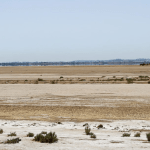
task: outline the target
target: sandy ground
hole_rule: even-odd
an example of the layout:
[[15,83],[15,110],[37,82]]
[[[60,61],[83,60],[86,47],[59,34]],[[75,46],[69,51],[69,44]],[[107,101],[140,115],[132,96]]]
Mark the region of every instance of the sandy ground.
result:
[[57,121],[62,120],[69,121],[91,121],[99,119],[141,119],[150,120],[150,105],[149,100],[150,94],[149,89],[149,85],[134,85],[136,84],[128,85],[99,85],[93,84],[87,85],[72,85],[68,84],[62,85],[58,84],[52,85],[21,85],[0,85],[0,119],[13,119],[34,120]]
[[111,66],[37,66],[21,67],[23,66],[17,67],[0,67],[0,74],[37,74],[44,75],[42,74],[47,74],[55,76],[62,76],[60,75],[69,76],[87,76],[106,75],[144,75],[149,75],[150,71],[150,66],[140,66],[136,65],[122,66],[118,65],[118,66],[113,65]]
[[[150,149],[150,143],[147,142],[146,133],[150,131],[150,91],[149,84],[0,84],[0,128],[4,129],[4,133],[0,135],[0,142],[3,142],[8,139],[7,134],[11,132],[16,132],[18,137],[19,137],[23,140],[18,144],[0,144],[0,149],[22,150],[27,149],[65,149],[63,150],[72,149],[105,149],[115,150],[126,149]],[[7,79],[12,80],[10,79],[18,80],[44,78],[42,79],[57,78],[61,76],[68,77],[91,77],[89,78],[104,76],[111,76],[115,75],[119,77],[145,76],[149,76],[150,70],[150,66],[83,66],[77,66],[79,67],[72,66],[56,67],[52,66],[50,67],[0,67],[0,80]],[[39,133],[44,130],[45,131],[55,131],[59,139],[58,143],[50,144],[44,144],[36,142],[26,136],[27,132]],[[88,122],[92,130],[96,134],[97,139],[92,139],[84,133],[83,123]],[[128,132],[131,133],[131,137],[121,137],[124,132]],[[134,135],[137,131],[141,131],[141,138],[134,137]],[[95,127],[101,123],[105,128],[99,130]],[[57,124],[58,120],[64,123],[61,125]]]
[[[123,120],[125,121],[119,120],[115,121],[111,120],[105,120],[97,122],[88,122],[90,128],[92,132],[96,135],[97,139],[91,139],[90,136],[85,134],[85,127],[82,126],[86,123],[84,122],[80,123],[68,122],[62,122],[62,124],[58,124],[54,122],[28,121],[16,121],[0,120],[0,128],[4,129],[4,134],[0,134],[0,150],[30,150],[34,149],[41,150],[46,150],[50,149],[57,150],[70,150],[68,149],[77,150],[87,150],[91,149],[98,150],[107,150],[105,149],[114,150],[121,150],[119,149],[127,150],[125,149],[131,150],[135,150],[133,149],[139,150],[143,149],[144,150],[150,150],[150,143],[147,142],[146,133],[150,132],[150,121],[140,120],[132,121],[134,120]],[[33,137],[27,137],[27,133],[30,132],[34,133],[35,135],[40,133],[43,131],[51,132],[49,131],[56,132],[58,139],[59,139],[57,143],[50,144],[42,143],[37,142],[33,141]],[[21,139],[20,143],[14,144],[3,144],[7,139],[11,139],[15,138],[6,136],[11,132],[16,132],[17,136]],[[132,135],[129,137],[122,137],[122,133],[129,133]],[[134,137],[134,133],[140,132],[141,136],[139,137]],[[103,124],[103,128],[99,129],[95,128],[100,124]]]

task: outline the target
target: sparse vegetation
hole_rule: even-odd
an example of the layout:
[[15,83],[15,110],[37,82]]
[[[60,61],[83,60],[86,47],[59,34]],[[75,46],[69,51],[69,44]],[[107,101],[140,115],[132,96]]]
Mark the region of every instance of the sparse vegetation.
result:
[[56,136],[55,132],[51,133],[53,132],[49,132],[49,133],[45,135],[39,134],[37,134],[34,138],[35,141],[38,141],[42,143],[53,143],[58,141],[57,134]]
[[38,81],[45,81],[43,79],[39,78],[38,77]]
[[61,76],[60,79],[64,77],[62,76]]
[[7,135],[9,136],[17,136],[16,133],[17,132],[13,132],[9,134]]
[[34,84],[38,84],[38,80],[37,79],[34,83]]
[[124,137],[130,137],[131,134],[127,133],[125,133],[121,136]]
[[140,133],[138,132],[133,136],[136,137],[140,137]]
[[87,126],[86,125],[85,130],[86,135],[90,135],[91,138],[96,138],[96,136],[93,132],[89,132],[92,130]]
[[132,78],[128,78],[126,79],[128,84],[129,84],[133,83],[133,79]]
[[101,124],[97,126],[98,129],[103,128],[103,125]]
[[87,81],[85,79],[81,79],[78,81]]
[[3,129],[0,129],[0,134],[4,133],[3,132]]
[[34,137],[34,133],[29,132],[27,135],[27,137]]
[[53,80],[52,79],[51,84],[55,84],[55,80]]
[[120,81],[123,81],[124,79],[125,78],[121,78]]
[[95,134],[91,132],[91,134],[90,138],[94,138],[95,140],[96,136]]
[[20,138],[16,138],[14,139],[10,139],[9,141],[9,139],[5,142],[3,143],[7,144],[11,144],[20,143],[18,142],[22,140]]
[[83,124],[83,126],[88,126],[88,123],[84,123],[86,124]]
[[90,81],[94,81],[92,78]]
[[91,129],[87,126],[86,125],[85,130],[86,135],[90,135],[90,133]]
[[150,141],[150,133],[147,133],[146,136],[148,141]]
[[139,65],[141,66],[150,65],[150,62],[149,64],[147,63],[148,64],[143,63]]

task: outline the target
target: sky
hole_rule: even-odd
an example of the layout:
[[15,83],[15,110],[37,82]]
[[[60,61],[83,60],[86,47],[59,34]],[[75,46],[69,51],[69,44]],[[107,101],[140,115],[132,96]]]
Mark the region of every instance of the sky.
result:
[[125,59],[150,58],[150,0],[0,0],[0,62],[9,62],[18,61],[22,62],[27,61],[61,61],[84,60],[99,60],[118,59],[116,58]]

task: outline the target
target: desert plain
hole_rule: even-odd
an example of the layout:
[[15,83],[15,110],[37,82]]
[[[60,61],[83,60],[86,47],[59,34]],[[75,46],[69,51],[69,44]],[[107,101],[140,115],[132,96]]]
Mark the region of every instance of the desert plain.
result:
[[[0,149],[13,149],[17,150],[24,149],[58,149],[62,150],[73,149],[94,149],[98,150],[105,149],[115,150],[126,149],[150,149],[150,144],[147,140],[146,133],[150,133],[150,66],[35,66],[24,67],[26,66],[21,66],[19,67],[0,67],[0,129],[4,129],[4,133],[0,135]],[[48,131],[56,132],[59,142],[50,144],[35,142],[33,139],[26,136],[28,132],[32,132],[36,135],[42,131]],[[16,132],[17,137],[21,138],[20,142],[16,144],[4,144],[5,140],[13,138],[6,136],[11,132]],[[83,126],[86,122],[96,136],[96,140],[89,137],[91,136],[85,134],[85,126]],[[131,134],[131,137],[122,137],[123,132]],[[133,137],[136,132],[140,132],[141,136],[139,137]],[[97,129],[98,124],[103,124],[103,128]]]

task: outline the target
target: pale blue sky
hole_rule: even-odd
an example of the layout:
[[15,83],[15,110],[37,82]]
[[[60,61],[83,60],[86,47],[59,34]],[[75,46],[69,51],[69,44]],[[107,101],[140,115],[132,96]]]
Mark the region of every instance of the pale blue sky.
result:
[[60,61],[83,60],[103,60],[120,58],[124,59],[145,58],[150,58],[150,0],[0,0],[0,62],[21,61]]

